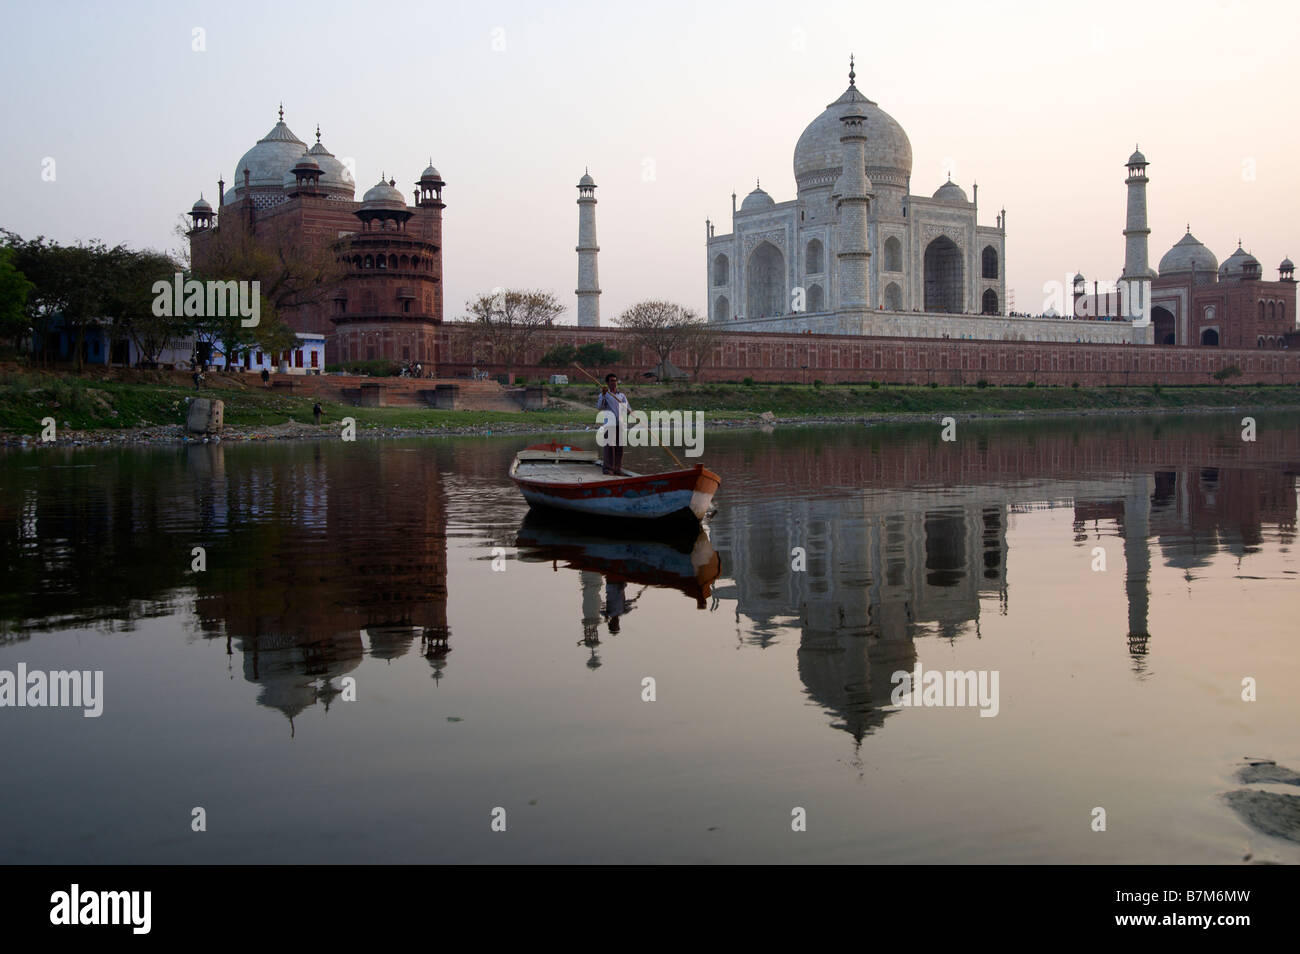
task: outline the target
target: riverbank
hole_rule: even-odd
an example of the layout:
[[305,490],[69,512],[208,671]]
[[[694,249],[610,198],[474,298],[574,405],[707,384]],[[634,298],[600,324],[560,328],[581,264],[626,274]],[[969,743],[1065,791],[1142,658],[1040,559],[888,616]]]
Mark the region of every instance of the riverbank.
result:
[[[43,419],[54,418],[57,445],[202,442],[203,438],[183,433],[187,404],[196,394],[225,401],[225,441],[338,439],[344,417],[355,420],[357,438],[514,434],[549,434],[594,430],[594,387],[574,385],[548,389],[548,407],[538,411],[442,410],[419,407],[359,407],[322,401],[323,423],[313,424],[313,400],[215,378],[200,392],[177,383],[174,376],[141,374],[129,380],[87,375],[12,373],[0,376],[0,445],[29,446],[40,443]],[[883,424],[917,423],[941,416],[978,420],[1300,410],[1300,388],[1283,386],[1212,386],[1179,388],[925,387],[882,385],[642,384],[627,388],[634,409],[703,411],[709,428],[846,423]]]

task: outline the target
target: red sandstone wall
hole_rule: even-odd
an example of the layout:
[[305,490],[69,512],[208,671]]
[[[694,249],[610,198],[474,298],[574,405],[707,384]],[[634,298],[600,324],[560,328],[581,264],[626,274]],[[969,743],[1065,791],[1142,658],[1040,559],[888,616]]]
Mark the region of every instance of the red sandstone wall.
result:
[[[827,383],[880,381],[884,383],[970,385],[983,378],[991,385],[1022,385],[1032,380],[1041,385],[1184,385],[1213,383],[1211,373],[1233,363],[1244,372],[1238,383],[1300,384],[1300,351],[1279,350],[886,338],[847,336],[723,332],[701,374],[704,381],[742,380],[798,382],[819,379]],[[536,363],[554,345],[600,342],[629,354],[622,366],[589,370],[601,376],[611,369],[630,382],[658,363],[650,353],[635,353],[619,329],[580,329],[569,327],[539,334],[527,350],[526,361],[513,369],[514,374],[534,379],[557,372],[579,377],[574,368],[551,369]],[[438,376],[445,377],[467,376],[472,365],[468,327],[445,323],[438,330]],[[686,353],[673,353],[672,362],[689,373],[692,365]],[[503,366],[478,363],[480,370],[501,373]]]

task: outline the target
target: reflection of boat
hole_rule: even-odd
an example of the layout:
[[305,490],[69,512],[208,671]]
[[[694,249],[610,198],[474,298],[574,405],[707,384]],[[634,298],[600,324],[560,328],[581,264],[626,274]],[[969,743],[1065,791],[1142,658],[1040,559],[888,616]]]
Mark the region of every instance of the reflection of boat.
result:
[[531,511],[524,519],[516,538],[520,559],[527,562],[563,562],[571,569],[599,572],[610,582],[629,583],[676,589],[693,597],[703,606],[720,571],[720,558],[703,529],[695,537],[669,536],[629,539],[625,536],[602,535],[599,529],[584,527]]
[[547,507],[596,516],[641,519],[654,519],[680,515],[693,515],[695,520],[702,520],[720,483],[719,477],[699,464],[689,469],[663,473],[610,476],[600,472],[601,456],[596,452],[553,442],[530,446],[516,455],[508,473],[531,507]]

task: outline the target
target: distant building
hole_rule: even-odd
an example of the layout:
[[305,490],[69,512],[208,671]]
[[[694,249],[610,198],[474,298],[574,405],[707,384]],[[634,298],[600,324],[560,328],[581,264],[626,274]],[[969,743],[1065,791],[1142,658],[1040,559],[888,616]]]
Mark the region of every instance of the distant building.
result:
[[1281,349],[1289,347],[1288,335],[1295,339],[1297,294],[1293,263],[1288,258],[1279,263],[1277,280],[1265,280],[1259,260],[1239,246],[1220,266],[1212,252],[1192,235],[1189,230],[1161,259],[1158,278],[1153,282],[1152,311],[1156,344]]
[[309,148],[285,125],[281,108],[279,122],[238,161],[230,190],[220,181],[218,211],[202,198],[192,206],[191,250],[194,263],[200,266],[215,232],[223,228],[250,228],[256,237],[284,229],[297,241],[331,249],[347,269],[342,281],[318,302],[297,308],[281,316],[294,331],[324,336],[326,362],[385,359],[434,365],[439,361],[437,330],[443,319],[442,242],[443,179],[431,163],[414,184],[413,205],[408,205],[393,178],[374,184],[357,203],[351,173],[321,142],[318,127],[316,143]]
[[[279,353],[263,352],[255,343],[244,353],[240,367],[257,373],[264,369],[272,373],[321,374],[325,364],[325,335],[302,332],[296,334],[294,345]],[[82,336],[81,359],[83,364],[91,365],[139,367],[146,363],[146,356],[133,339],[120,334],[114,339],[114,323],[106,318],[91,318],[86,324]],[[166,369],[185,369],[197,358],[196,340],[193,334],[172,339],[153,359],[154,366]],[[59,361],[76,361],[76,336],[66,326],[61,314],[56,314],[50,322],[47,337],[49,353]],[[224,346],[217,340],[211,351],[210,366],[222,368],[228,367]],[[40,339],[37,335],[34,350],[40,350]]]

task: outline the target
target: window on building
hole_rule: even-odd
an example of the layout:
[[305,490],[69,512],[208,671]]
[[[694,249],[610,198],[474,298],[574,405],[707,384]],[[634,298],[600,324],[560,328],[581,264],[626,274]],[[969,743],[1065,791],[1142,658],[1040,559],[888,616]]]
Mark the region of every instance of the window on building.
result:
[[823,270],[823,246],[821,241],[817,239],[813,239],[807,244],[805,262],[806,272],[809,274],[820,274]]
[[998,270],[999,265],[998,258],[998,254],[995,248],[991,245],[984,248],[982,254],[982,277],[985,279],[991,279],[995,280],[999,277]]
[[884,242],[884,270],[888,272],[902,272],[902,254],[901,243],[897,237],[891,236]]

